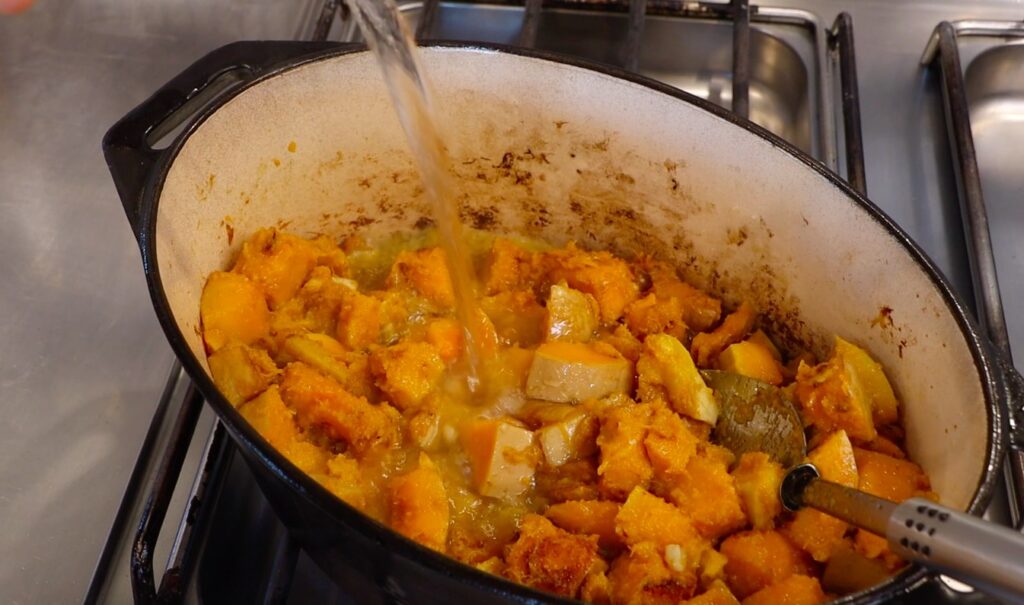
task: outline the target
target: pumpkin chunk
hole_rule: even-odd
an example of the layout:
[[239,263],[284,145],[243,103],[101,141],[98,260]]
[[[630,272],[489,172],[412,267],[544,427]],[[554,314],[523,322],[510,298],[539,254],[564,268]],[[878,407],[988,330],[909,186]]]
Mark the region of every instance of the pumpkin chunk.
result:
[[873,421],[871,403],[851,365],[842,357],[834,357],[828,361],[813,367],[801,363],[797,371],[794,394],[799,402],[804,419],[823,431],[829,432],[842,428],[851,438],[867,441],[873,440],[877,434]]
[[602,419],[600,433],[597,441],[601,454],[601,462],[597,470],[599,477],[599,485],[603,494],[615,499],[624,499],[634,488],[647,486],[653,475],[653,469],[644,449],[644,441],[652,412],[651,406],[642,404],[626,404],[612,409],[605,413]]
[[376,350],[370,355],[370,369],[378,386],[399,409],[404,410],[416,408],[421,405],[437,386],[445,370],[445,365],[437,351],[429,343],[415,342],[403,342],[393,346]]
[[659,299],[656,294],[651,293],[646,296],[632,303],[626,308],[624,318],[626,326],[636,338],[642,340],[651,334],[664,333],[681,340],[686,334],[687,328],[682,319],[682,306],[678,298]]
[[719,408],[712,391],[704,382],[685,347],[676,338],[663,334],[654,334],[645,339],[642,353],[637,364],[637,371],[639,378],[638,396],[642,402],[664,401],[679,413],[712,425],[717,423]]
[[743,375],[774,385],[782,384],[783,378],[780,364],[767,348],[749,339],[729,346],[718,356],[718,367],[722,370]]
[[204,340],[209,351],[214,352],[233,341],[243,344],[251,344],[268,335],[270,327],[270,313],[262,292],[246,277],[235,273],[213,272],[208,278],[201,296],[200,309]]
[[677,275],[675,269],[664,263],[648,261],[648,272],[652,282],[651,292],[663,301],[674,298],[680,302],[682,309],[682,318],[686,326],[696,331],[703,332],[709,329],[717,323],[721,315],[721,302],[702,291],[680,280]]
[[535,447],[533,433],[509,420],[480,419],[469,422],[461,429],[461,442],[471,464],[474,486],[481,495],[499,498],[512,498],[521,495],[531,487],[538,457]]
[[398,532],[424,545],[439,551],[444,551],[448,534],[450,511],[444,483],[435,466],[428,456],[421,451],[417,468],[405,474],[392,479],[389,485],[391,518],[390,525]]
[[211,374],[219,390],[232,405],[237,406],[262,392],[280,372],[265,350],[236,343],[231,343],[219,350],[208,358],[208,362]]
[[684,473],[674,484],[670,492],[670,499],[681,509],[687,512],[696,528],[705,538],[713,539],[744,527],[747,522],[732,478],[728,473],[727,466],[722,460],[704,455],[695,455],[689,459]]
[[729,314],[721,324],[711,332],[703,332],[695,335],[691,347],[691,352],[696,363],[699,367],[706,368],[730,345],[743,339],[752,329],[757,315],[748,303],[744,302],[733,313]]
[[725,584],[720,580],[715,580],[705,592],[685,602],[685,605],[740,605],[740,603]]
[[618,503],[606,501],[590,500],[576,500],[554,504],[548,507],[544,514],[557,526],[573,533],[598,536],[598,543],[603,548],[614,548],[622,545],[622,541],[615,529],[615,521],[621,507]]
[[437,246],[413,251],[402,251],[395,260],[386,282],[390,288],[408,287],[439,307],[445,309],[453,307],[455,303],[455,293],[443,250]]
[[754,529],[773,529],[774,520],[782,511],[782,505],[779,496],[779,490],[785,472],[779,464],[771,460],[768,455],[762,452],[749,452],[742,455],[737,466],[732,473],[742,506]]
[[571,243],[565,248],[544,253],[545,265],[548,269],[548,277],[555,283],[564,281],[572,288],[592,295],[597,301],[602,322],[611,323],[620,318],[627,305],[639,298],[639,289],[631,268],[622,260],[605,251],[589,252],[578,248]]
[[844,360],[845,364],[856,376],[863,389],[865,395],[870,399],[873,419],[876,426],[898,422],[898,402],[882,367],[864,350],[837,336],[835,342],[835,356]]
[[778,531],[760,531],[756,530],[734,534],[723,541],[719,550],[728,558],[725,567],[726,581],[733,593],[741,599],[795,574],[811,574],[813,569],[805,554],[793,545]]
[[709,543],[702,538],[686,513],[677,507],[638,487],[631,492],[629,497],[622,506],[615,520],[616,532],[624,543],[632,547],[641,543],[653,543],[663,548],[673,545],[682,550],[678,553],[679,572],[695,572],[699,565],[703,551],[709,548]]
[[631,389],[633,371],[631,363],[626,359],[596,350],[592,347],[584,344],[564,342],[549,342],[541,345],[536,349],[527,379],[526,392],[528,397],[558,402],[572,402],[587,399],[599,399],[617,393],[626,393]]
[[759,591],[743,600],[743,605],[775,605],[779,604],[794,605],[817,605],[828,600],[821,587],[818,579],[806,575],[796,574],[789,577]]
[[563,340],[570,342],[586,342],[591,339],[599,326],[600,308],[592,295],[570,288],[563,282],[551,286],[547,302],[543,327],[545,338],[549,341]]
[[323,430],[330,438],[346,441],[356,457],[362,457],[373,451],[393,446],[400,441],[398,412],[387,404],[373,405],[363,398],[350,393],[334,380],[299,362],[286,366],[281,384],[281,393],[284,400],[296,413],[296,418],[301,426]]
[[615,559],[608,574],[608,579],[612,586],[611,599],[612,605],[674,605],[693,595],[697,585],[696,574],[682,558],[681,549],[676,545],[662,546],[652,542],[641,542],[631,547],[628,552]]
[[556,527],[543,516],[531,514],[524,517],[518,537],[507,550],[505,575],[510,579],[543,590],[572,598],[577,595],[585,579],[592,573],[603,571],[605,565],[597,553],[597,537],[575,535]]
[[245,242],[233,269],[234,272],[247,277],[260,288],[266,297],[271,309],[276,308],[295,295],[315,266],[320,255],[318,250],[311,241],[272,229],[260,229]]

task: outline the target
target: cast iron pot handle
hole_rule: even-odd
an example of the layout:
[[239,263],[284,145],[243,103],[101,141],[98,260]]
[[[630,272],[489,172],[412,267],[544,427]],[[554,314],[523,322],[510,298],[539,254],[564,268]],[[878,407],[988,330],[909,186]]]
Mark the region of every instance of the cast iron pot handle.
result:
[[133,231],[138,239],[143,231],[140,218],[146,184],[165,151],[153,149],[152,144],[189,118],[230,85],[250,81],[285,62],[331,49],[337,49],[355,45],[330,42],[263,41],[230,43],[207,54],[164,85],[145,101],[116,123],[104,136],[102,146],[105,158]]

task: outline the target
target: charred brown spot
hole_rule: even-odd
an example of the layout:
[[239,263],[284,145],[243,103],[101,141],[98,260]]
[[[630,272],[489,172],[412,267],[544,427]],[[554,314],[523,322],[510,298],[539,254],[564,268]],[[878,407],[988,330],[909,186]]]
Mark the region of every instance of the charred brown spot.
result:
[[351,221],[350,220],[348,224],[353,227],[358,228],[365,227],[372,224],[376,222],[376,219],[366,216],[359,216]]
[[583,206],[579,202],[575,200],[571,200],[569,205],[571,211],[580,215],[583,211]]
[[421,230],[429,228],[435,225],[435,221],[431,217],[425,216],[420,216],[414,224],[414,227]]
[[730,245],[741,246],[746,242],[749,236],[747,229],[744,227],[739,227],[741,228],[727,230],[727,241]]
[[892,316],[893,310],[890,306],[882,306],[879,310],[878,314],[871,322],[872,327],[891,328],[893,324]]
[[497,209],[493,207],[483,207],[485,208],[469,209],[467,213],[469,221],[474,228],[480,230],[487,230],[493,228],[497,223]]
[[362,188],[366,189],[370,188],[371,184],[371,180],[368,178],[364,178],[359,181],[358,182],[358,186]]
[[680,185],[679,181],[675,178],[674,177],[670,179],[672,184],[671,188],[674,192],[678,190]]

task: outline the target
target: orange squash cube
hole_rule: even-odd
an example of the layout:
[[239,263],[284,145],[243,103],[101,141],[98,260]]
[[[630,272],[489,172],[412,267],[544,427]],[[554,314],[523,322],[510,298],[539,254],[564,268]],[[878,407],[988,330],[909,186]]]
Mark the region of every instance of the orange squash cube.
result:
[[721,324],[711,332],[703,332],[695,335],[691,345],[691,353],[698,367],[708,368],[728,346],[741,340],[750,332],[756,319],[754,308],[744,301],[733,313],[729,314]]
[[272,229],[260,229],[244,243],[232,271],[248,278],[259,287],[266,297],[271,309],[276,308],[296,294],[315,266],[320,255],[313,242]]
[[549,520],[540,515],[530,514],[523,518],[518,537],[508,548],[505,557],[506,565],[505,574],[511,580],[550,592],[572,598],[576,596],[588,575],[602,571],[606,566],[597,553],[597,536],[579,536],[555,527]]
[[645,451],[644,442],[652,412],[651,406],[642,404],[626,404],[610,409],[602,416],[600,432],[597,441],[600,452],[600,464],[597,470],[599,477],[599,486],[603,494],[613,499],[623,500],[636,487],[647,487],[653,475],[653,469]]
[[450,512],[444,483],[436,467],[427,455],[421,451],[417,468],[405,474],[396,477],[391,480],[388,487],[390,496],[390,526],[400,533],[432,549],[444,552],[448,535]]
[[208,278],[201,296],[200,309],[204,340],[209,351],[214,352],[233,341],[243,344],[251,344],[269,335],[270,323],[270,313],[262,292],[246,277],[235,273],[213,272]]
[[208,364],[215,384],[228,401],[236,407],[263,391],[280,372],[265,350],[236,343],[230,343],[208,357]]
[[481,495],[504,499],[520,496],[530,488],[539,457],[532,432],[508,420],[498,419],[480,419],[471,421],[462,427],[460,436],[462,446],[470,461],[474,487]]
[[444,251],[438,246],[411,251],[401,251],[393,264],[386,281],[389,288],[410,288],[429,301],[441,308],[446,309],[453,307],[455,303],[455,294]]
[[[849,525],[841,520],[816,510],[805,508],[796,512],[792,521],[785,529],[786,536],[820,562],[827,561],[835,550],[843,544],[843,537]],[[830,435],[808,455],[808,461],[816,466],[824,479],[851,487],[857,486],[858,478],[858,467],[854,455],[854,449],[844,431],[836,431]]]
[[551,505],[544,512],[545,516],[553,522],[558,527],[577,534],[596,535],[600,546],[606,549],[616,548],[622,546],[622,540],[617,534],[615,528],[615,521],[621,507],[618,503],[608,501],[588,500],[577,500],[563,502]]
[[438,385],[446,367],[439,354],[430,344],[421,342],[403,342],[396,345],[374,350],[370,356],[370,370],[375,379],[375,383],[394,405],[402,411],[419,407]]
[[771,460],[768,455],[761,452],[749,452],[742,455],[732,474],[742,507],[753,528],[766,530],[774,528],[774,520],[782,511],[782,505],[779,496],[779,490],[785,472],[779,464]]
[[768,349],[748,339],[728,346],[718,357],[718,367],[722,370],[746,376],[774,385],[782,384],[783,378],[780,364]]
[[709,539],[715,539],[745,526],[748,520],[743,512],[740,500],[726,465],[720,460],[709,456],[697,454],[689,459],[684,473],[673,485],[670,492],[670,499],[682,510],[686,512],[701,535]]
[[733,593],[742,599],[762,589],[796,574],[812,574],[813,568],[805,554],[792,544],[780,532],[755,530],[734,534],[724,540],[719,549],[727,558],[725,569],[726,581]]
[[817,578],[797,574],[788,577],[747,597],[742,601],[742,605],[816,605],[826,602],[828,598],[823,591]]

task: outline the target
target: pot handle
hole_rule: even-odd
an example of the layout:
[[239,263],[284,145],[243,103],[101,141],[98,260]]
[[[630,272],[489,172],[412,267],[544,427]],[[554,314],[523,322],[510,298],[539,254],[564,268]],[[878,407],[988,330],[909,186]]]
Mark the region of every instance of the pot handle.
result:
[[168,135],[210,102],[229,89],[250,81],[285,63],[331,49],[355,48],[359,45],[330,42],[263,41],[244,41],[225,45],[204,56],[165,84],[152,95],[117,122],[104,136],[102,146],[104,156],[136,238],[141,237],[143,227],[141,220],[145,187],[152,173],[166,153],[166,149],[155,149],[154,144]]

